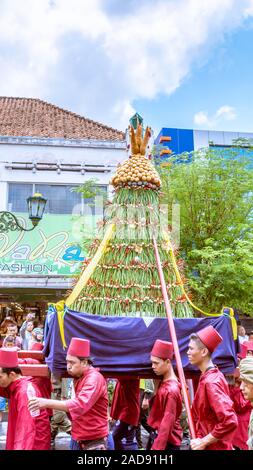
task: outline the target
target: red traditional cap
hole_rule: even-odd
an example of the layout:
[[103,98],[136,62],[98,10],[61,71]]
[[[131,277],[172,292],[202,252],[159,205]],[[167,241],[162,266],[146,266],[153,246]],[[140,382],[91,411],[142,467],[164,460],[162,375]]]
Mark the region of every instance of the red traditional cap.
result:
[[249,351],[253,351],[253,341],[245,341],[243,344],[244,347],[244,344],[247,350],[247,352]]
[[3,368],[9,368],[18,367],[18,356],[17,349],[15,348],[0,348],[0,367]]
[[85,339],[77,338],[72,338],[68,349],[67,354],[74,356],[81,357],[89,357],[90,355],[90,341]]
[[173,357],[173,344],[170,342],[165,341],[157,339],[154,344],[150,355],[164,359],[170,359],[170,361]]
[[206,347],[212,353],[216,348],[223,340],[222,336],[213,328],[214,327],[210,325],[196,333],[199,338]]
[[30,350],[37,351],[42,351],[44,347],[42,343],[37,342],[33,342],[31,345],[31,346]]
[[243,342],[245,343],[240,344],[240,352],[236,355],[241,359],[242,359],[246,358],[247,352],[247,348],[246,343],[248,342]]

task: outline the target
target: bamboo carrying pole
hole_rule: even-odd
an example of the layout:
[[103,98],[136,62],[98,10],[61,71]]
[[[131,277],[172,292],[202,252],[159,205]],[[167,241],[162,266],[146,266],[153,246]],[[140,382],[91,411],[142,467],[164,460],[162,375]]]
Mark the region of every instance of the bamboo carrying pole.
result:
[[167,315],[170,333],[173,345],[179,378],[182,386],[183,397],[186,409],[191,437],[194,438],[196,437],[194,424],[193,422],[190,405],[184,373],[180,354],[178,344],[174,323],[169,299],[167,291],[163,272],[159,253],[155,237],[153,237],[154,246],[157,265],[160,280],[165,306],[166,313]]

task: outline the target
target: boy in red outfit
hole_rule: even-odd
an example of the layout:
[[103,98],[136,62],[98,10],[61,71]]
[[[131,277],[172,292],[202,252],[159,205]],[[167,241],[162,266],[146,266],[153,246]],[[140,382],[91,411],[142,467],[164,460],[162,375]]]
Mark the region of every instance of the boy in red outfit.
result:
[[173,355],[173,347],[172,343],[157,339],[151,352],[151,357],[152,367],[155,374],[162,378],[156,393],[151,402],[151,410],[147,421],[149,426],[156,431],[156,437],[153,443],[148,444],[149,449],[151,444],[151,450],[179,450],[182,439],[182,429],[180,425],[180,417],[182,410],[182,406],[181,387],[175,374],[171,362]]
[[234,384],[229,385],[230,397],[233,402],[235,411],[237,415],[238,421],[238,426],[235,433],[233,437],[233,448],[240,450],[248,450],[247,439],[248,441],[248,429],[251,411],[252,410],[250,401],[245,399],[242,392],[240,388],[241,383],[240,376],[239,367],[234,372]]
[[0,396],[4,396],[10,400],[10,404],[8,420],[8,426],[6,446],[6,450],[50,450],[50,426],[48,414],[45,410],[41,411],[39,416],[33,418],[28,409],[28,399],[27,395],[28,389],[28,385],[32,384],[37,397],[41,396],[39,389],[31,377],[23,377],[19,367],[17,349],[10,349],[0,348]]
[[222,342],[223,338],[219,334],[212,326],[209,326],[190,336],[190,340],[187,353],[190,363],[198,367],[201,372],[198,388],[195,394],[192,406],[193,419],[195,423],[197,439],[191,439],[191,450],[232,450],[233,437],[237,427],[238,422],[229,393],[228,385],[223,375],[213,363],[211,359],[211,355],[218,345]]
[[140,404],[139,406],[140,394],[139,379],[130,379],[120,378],[117,383],[114,391],[110,414],[112,419],[116,421],[112,431],[116,451],[117,450],[137,450],[138,448],[136,437],[136,431],[139,420],[140,412]]
[[34,398],[30,399],[29,404],[30,410],[34,411],[39,408],[41,409],[46,408],[62,411],[69,413],[72,423],[72,434],[71,450],[106,450],[106,440],[108,433],[108,417],[107,413],[108,405],[107,387],[106,382],[102,374],[92,366],[92,361],[90,357],[90,344],[89,340],[78,338],[72,338],[67,353],[66,359],[68,372],[74,379],[74,384],[75,398],[60,401],[51,399],[39,398]]

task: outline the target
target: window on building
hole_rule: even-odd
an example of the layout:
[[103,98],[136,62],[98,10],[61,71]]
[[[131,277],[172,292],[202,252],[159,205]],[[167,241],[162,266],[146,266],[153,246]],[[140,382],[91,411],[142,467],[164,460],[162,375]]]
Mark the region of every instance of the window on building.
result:
[[70,191],[72,186],[66,185],[48,185],[43,184],[39,185],[35,185],[36,192],[42,193],[47,200],[46,208],[45,209],[45,213],[58,214],[80,214],[81,210],[81,198],[79,193],[74,192]]
[[[27,212],[27,204],[26,199],[36,192],[41,193],[47,200],[45,211],[45,213],[54,214],[75,214],[79,215],[84,214],[91,210],[93,215],[95,212],[95,203],[94,198],[83,199],[80,193],[71,190],[75,185],[57,185],[37,184],[9,183],[8,202],[8,210],[15,212]],[[99,185],[99,187],[102,197],[107,198],[107,185]],[[96,215],[100,215],[104,212],[102,207],[98,207],[96,210]]]
[[12,212],[27,212],[27,201],[26,201],[28,197],[32,196],[33,192],[33,185],[31,184],[25,184],[11,183],[9,184],[8,205],[8,210]]

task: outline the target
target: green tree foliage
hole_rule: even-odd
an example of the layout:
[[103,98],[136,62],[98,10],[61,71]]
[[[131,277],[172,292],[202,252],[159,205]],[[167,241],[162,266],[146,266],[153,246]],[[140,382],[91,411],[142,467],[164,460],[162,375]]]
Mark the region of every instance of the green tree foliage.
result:
[[253,247],[252,240],[237,240],[229,246],[218,249],[210,245],[200,250],[192,250],[189,254],[189,263],[195,267],[195,271],[198,275],[191,275],[190,280],[191,287],[200,306],[214,313],[219,312],[222,306],[233,306],[250,315],[253,316]]
[[105,194],[101,190],[98,185],[99,180],[95,178],[91,178],[85,182],[81,185],[76,187],[74,187],[71,189],[74,193],[75,192],[81,193],[81,197],[84,199],[91,199],[98,195],[102,195]]
[[[71,188],[71,191],[74,192],[80,193],[85,205],[84,213],[82,216],[78,215],[73,215],[72,220],[77,221],[82,219],[83,223],[78,230],[82,233],[83,237],[82,244],[86,252],[90,244],[90,237],[91,233],[95,233],[97,221],[91,211],[95,206],[95,200],[97,204],[97,215],[103,217],[104,206],[107,200],[107,192],[104,186],[99,185],[99,180],[96,178],[90,178],[80,185]],[[89,207],[90,212],[85,211]]]
[[194,296],[195,303],[211,312],[219,311],[224,304],[238,308],[253,314],[253,266],[252,262],[253,234],[253,222],[252,218],[253,210],[253,159],[248,152],[253,149],[242,148],[240,142],[233,148],[217,149],[207,149],[172,157],[167,164],[160,163],[160,174],[162,179],[163,197],[163,202],[168,204],[169,209],[176,201],[180,206],[180,249],[186,263],[186,271]]

